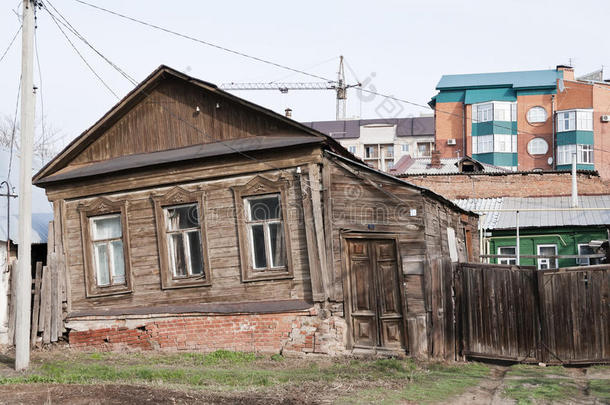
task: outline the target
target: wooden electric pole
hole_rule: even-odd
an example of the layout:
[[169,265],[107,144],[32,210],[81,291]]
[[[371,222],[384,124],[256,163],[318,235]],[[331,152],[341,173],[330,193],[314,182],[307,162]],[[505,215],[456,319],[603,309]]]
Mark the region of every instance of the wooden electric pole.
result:
[[32,216],[31,212],[32,182],[32,164],[35,112],[35,96],[33,83],[34,53],[35,8],[38,0],[23,0],[22,25],[21,125],[20,162],[19,189],[18,264],[15,276],[16,299],[15,336],[16,349],[15,370],[24,370],[29,366],[30,356],[30,319],[31,297],[31,230]]

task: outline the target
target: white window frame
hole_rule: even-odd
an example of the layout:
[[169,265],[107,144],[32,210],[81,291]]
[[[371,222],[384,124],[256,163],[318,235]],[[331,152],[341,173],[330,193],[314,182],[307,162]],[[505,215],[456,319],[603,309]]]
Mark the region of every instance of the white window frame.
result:
[[557,132],[563,132],[580,130],[587,131],[593,131],[593,109],[574,109],[572,110],[563,110],[557,112]]
[[[250,196],[244,198],[244,204],[246,219],[246,227],[250,248],[250,252],[252,260],[252,268],[254,271],[277,270],[286,269],[288,257],[286,238],[290,236],[284,233],[283,215],[281,193],[271,193],[262,195]],[[257,200],[271,197],[272,196],[277,197],[280,214],[278,218],[263,220],[252,220],[251,211],[252,202]],[[284,240],[284,265],[280,266],[276,266],[273,262],[273,253],[271,247],[270,233],[269,228],[273,224],[277,224]],[[263,225],[266,260],[267,267],[256,267],[253,233],[253,225]]]
[[526,115],[527,120],[529,124],[544,123],[547,121],[548,117],[547,111],[544,107],[540,106],[534,106],[529,109]]
[[[546,264],[547,265],[546,269],[554,269],[558,267],[558,259],[544,258],[537,258],[537,269],[540,270],[542,269],[542,264]],[[540,255],[541,248],[549,247],[553,247],[555,251],[555,256],[557,256],[558,248],[557,249],[557,244],[540,244],[538,245],[537,246],[537,254]],[[551,267],[551,262],[553,261],[554,263],[554,267]]]
[[349,145],[351,146],[348,146],[348,151],[353,154],[355,155],[357,151],[357,147],[353,145]]
[[401,147],[401,151],[404,153],[408,153],[409,151],[409,144],[402,144]]
[[594,164],[594,149],[593,145],[576,144],[570,144],[566,145],[559,145],[557,148],[557,165],[572,165],[572,154],[576,152],[577,158],[577,164]]
[[[123,266],[124,272],[122,281],[115,281],[114,252],[112,242],[121,241],[121,248],[124,253],[123,240],[123,231],[121,213],[113,214],[93,216],[89,218],[90,235],[93,253],[93,265],[96,285],[99,287],[107,287],[121,285],[126,285],[127,269],[124,254],[123,255]],[[121,232],[118,237],[103,239],[95,239],[94,235],[96,227],[94,223],[97,220],[109,219],[110,218],[118,218],[119,222],[119,227]],[[100,284],[100,279],[99,258],[97,248],[95,247],[101,244],[106,246],[106,255],[109,284]]]
[[[586,266],[590,265],[590,258],[579,258],[575,261],[577,261],[577,265],[582,266]],[[577,244],[577,247],[578,255],[581,255],[581,247],[586,246],[587,248],[591,248],[590,247],[588,243],[583,243],[581,244]]]
[[[535,137],[528,142],[527,146],[527,150],[530,155],[546,155],[549,150],[549,146],[548,142],[544,139],[540,137]],[[545,148],[541,148],[542,145]]]
[[473,123],[477,123],[495,121],[517,121],[517,102],[497,101],[488,102],[472,104],[472,109],[471,118]]
[[[512,265],[516,265],[517,263],[516,257],[512,258],[498,258],[498,264]],[[497,248],[497,254],[500,255],[506,254],[502,253],[502,249],[514,249],[515,254],[516,256],[516,246],[501,246]]]

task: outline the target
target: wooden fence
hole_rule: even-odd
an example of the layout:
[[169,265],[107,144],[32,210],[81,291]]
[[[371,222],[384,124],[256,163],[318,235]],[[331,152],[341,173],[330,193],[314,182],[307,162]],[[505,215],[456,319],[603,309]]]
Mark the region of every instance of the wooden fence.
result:
[[[37,262],[35,266],[35,273],[32,279],[31,333],[30,337],[31,345],[34,346],[40,335],[42,343],[57,342],[66,330],[64,326],[64,320],[67,310],[67,290],[62,256],[51,250],[54,245],[54,235],[53,222],[49,224],[47,265],[43,266],[42,262]],[[9,265],[10,278],[9,307],[8,338],[14,345],[15,313],[15,281],[14,272],[17,268],[16,261]]]
[[520,361],[570,364],[610,362],[610,303],[609,299],[610,265],[587,266],[552,270],[537,270],[532,267],[489,264],[477,264],[465,263],[454,266],[453,273],[456,306],[455,319],[458,353],[470,357]]

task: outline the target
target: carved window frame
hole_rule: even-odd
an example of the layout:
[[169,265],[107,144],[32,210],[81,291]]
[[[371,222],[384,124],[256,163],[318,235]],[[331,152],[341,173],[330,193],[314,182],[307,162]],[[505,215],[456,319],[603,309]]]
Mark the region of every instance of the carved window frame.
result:
[[[133,280],[131,268],[130,243],[129,231],[127,213],[127,200],[116,201],[112,201],[104,197],[100,197],[88,204],[79,204],[77,208],[80,218],[82,243],[86,293],[87,298],[126,294],[133,292]],[[90,219],[94,217],[103,216],[114,214],[120,214],[122,237],[125,278],[125,285],[120,285],[98,286],[95,280],[95,269]]]
[[[288,213],[287,197],[289,189],[289,184],[287,180],[280,177],[275,180],[271,180],[265,177],[257,176],[244,185],[231,187],[234,195],[239,244],[240,264],[241,270],[242,282],[249,282],[266,280],[289,279],[293,278],[293,263],[290,236],[291,234]],[[244,199],[251,197],[263,196],[269,194],[280,194],[280,199],[286,256],[286,263],[285,267],[279,270],[272,269],[258,270],[254,270],[253,259],[248,234]]]
[[[177,186],[173,188],[166,193],[152,196],[155,216],[160,270],[161,285],[162,289],[171,289],[208,286],[212,284],[210,264],[208,250],[207,229],[204,211],[206,196],[205,192],[191,192]],[[169,206],[197,204],[201,236],[203,264],[203,277],[199,276],[180,278],[174,278],[170,268],[165,216],[164,209]]]

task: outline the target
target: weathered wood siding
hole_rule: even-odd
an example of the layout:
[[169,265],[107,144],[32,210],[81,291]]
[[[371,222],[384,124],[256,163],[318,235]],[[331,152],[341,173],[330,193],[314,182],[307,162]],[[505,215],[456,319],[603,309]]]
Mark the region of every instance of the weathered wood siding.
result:
[[[250,137],[260,135],[285,134],[298,133],[295,128],[226,99],[198,87],[190,85],[177,78],[170,78],[163,81],[155,88],[149,91],[139,103],[107,128],[103,134],[76,157],[69,166],[81,165],[133,154],[160,151],[226,140]],[[198,106],[200,111],[196,112]]]
[[[292,176],[289,181],[290,186],[287,200],[289,211],[284,219],[290,222],[291,230],[290,238],[294,271],[294,279],[241,283],[238,238],[234,199],[230,187],[247,183],[254,175],[247,175],[220,180],[195,182],[181,185],[186,191],[205,192],[204,215],[208,231],[206,235],[212,284],[208,286],[168,290],[161,290],[160,270],[155,219],[151,194],[164,194],[173,187],[158,187],[124,193],[113,193],[104,196],[111,200],[128,200],[127,212],[132,271],[134,284],[132,293],[98,298],[86,298],[81,231],[81,225],[77,208],[80,203],[91,203],[92,198],[78,198],[66,202],[66,214],[65,229],[71,290],[71,307],[73,311],[82,311],[87,309],[129,307],[215,302],[239,302],[263,300],[310,299],[311,295],[305,237],[302,221],[302,209],[299,184]],[[271,171],[263,175],[274,179],[287,172]]]

